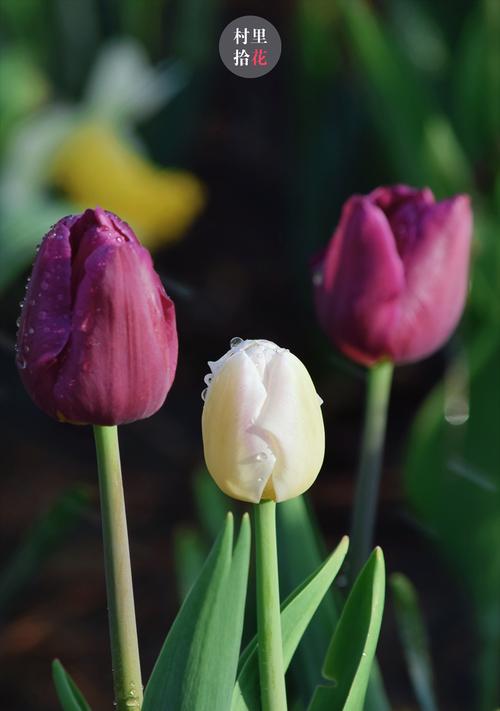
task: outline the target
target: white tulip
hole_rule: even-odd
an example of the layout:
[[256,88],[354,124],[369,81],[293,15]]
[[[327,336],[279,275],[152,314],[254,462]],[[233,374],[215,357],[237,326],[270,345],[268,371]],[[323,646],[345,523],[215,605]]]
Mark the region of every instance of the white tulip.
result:
[[208,386],[202,395],[205,402],[202,417],[202,425],[205,459],[209,471],[220,488],[232,498],[256,503],[263,499],[282,501],[295,497],[307,490],[316,478],[324,458],[324,428],[321,410],[321,402],[307,370],[300,360],[288,351],[267,340],[243,340],[236,338],[231,340],[231,349],[221,359],[209,363],[211,373],[204,379]]

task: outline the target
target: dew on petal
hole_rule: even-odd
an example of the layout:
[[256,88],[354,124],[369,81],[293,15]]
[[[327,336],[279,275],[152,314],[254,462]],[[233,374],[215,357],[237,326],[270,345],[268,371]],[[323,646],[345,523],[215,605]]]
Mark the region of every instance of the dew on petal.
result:
[[231,348],[235,348],[243,342],[243,339],[239,337],[233,337],[230,341],[230,346]]

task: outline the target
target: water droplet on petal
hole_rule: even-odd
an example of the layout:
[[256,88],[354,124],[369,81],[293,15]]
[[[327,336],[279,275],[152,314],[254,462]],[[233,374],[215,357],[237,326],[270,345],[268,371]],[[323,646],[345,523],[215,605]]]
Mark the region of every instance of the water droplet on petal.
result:
[[19,328],[21,320],[21,319],[20,315],[16,320],[16,327]]
[[201,398],[204,402],[205,401],[208,389],[209,388],[205,388],[202,392],[201,394]]
[[243,339],[239,337],[233,337],[230,341],[230,346],[231,348],[235,348],[244,341],[243,340]]
[[207,386],[211,384],[213,377],[213,375],[212,374],[208,374],[204,377],[204,381]]
[[255,460],[258,461],[262,461],[266,460],[268,456],[267,453],[263,452],[261,452],[256,455],[255,456]]
[[23,356],[19,355],[16,358],[16,362],[19,368],[21,369],[25,369],[27,364],[27,363]]

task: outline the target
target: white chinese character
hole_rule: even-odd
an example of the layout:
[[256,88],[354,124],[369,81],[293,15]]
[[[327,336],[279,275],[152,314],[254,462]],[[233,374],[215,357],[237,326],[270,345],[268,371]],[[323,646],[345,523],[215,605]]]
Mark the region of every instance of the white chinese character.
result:
[[242,41],[242,44],[247,44],[247,42],[249,31],[246,27],[242,30],[241,31],[239,27],[237,27],[235,32],[234,41],[235,41],[237,45]]
[[254,28],[253,31],[253,38],[252,43],[262,44],[263,43],[267,43],[266,35],[266,31],[265,28]]
[[248,66],[249,57],[250,55],[243,49],[241,50],[236,50],[234,57],[234,62],[235,66]]

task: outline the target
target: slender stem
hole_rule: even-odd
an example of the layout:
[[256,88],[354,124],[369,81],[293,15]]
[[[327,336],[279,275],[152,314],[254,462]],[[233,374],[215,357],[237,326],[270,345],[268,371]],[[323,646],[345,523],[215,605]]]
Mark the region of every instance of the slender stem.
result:
[[95,426],[94,431],[98,465],[105,567],[114,687],[117,711],[129,711],[141,708],[143,696],[135,615],[126,515],[122,481],[117,430],[116,426],[111,427]]
[[282,643],[276,533],[276,502],[266,500],[254,506],[255,520],[256,553],[257,615],[260,682],[261,692],[262,711],[286,711],[287,706]]
[[358,471],[352,521],[350,552],[351,566],[350,578],[352,583],[366,561],[372,546],[385,437],[388,407],[393,373],[393,363],[384,361],[371,368],[368,374],[368,389],[365,409],[364,426],[361,447],[361,456]]

